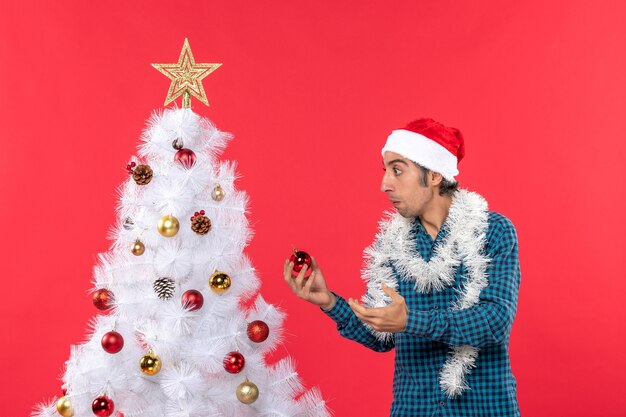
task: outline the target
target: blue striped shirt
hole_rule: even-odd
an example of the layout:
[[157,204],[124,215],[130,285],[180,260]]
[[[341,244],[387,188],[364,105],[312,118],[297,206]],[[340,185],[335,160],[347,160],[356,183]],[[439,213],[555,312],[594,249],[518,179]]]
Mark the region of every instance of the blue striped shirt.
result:
[[[517,236],[513,223],[503,215],[489,211],[485,252],[491,259],[487,270],[488,286],[482,290],[478,303],[470,308],[455,310],[449,308],[456,300],[466,278],[464,263],[457,268],[453,285],[439,292],[418,293],[410,280],[397,278],[399,294],[404,297],[408,308],[407,327],[387,342],[380,342],[355,315],[344,298],[337,296],[337,302],[333,308],[325,313],[335,321],[340,334],[378,352],[384,352],[396,349],[391,416],[420,416],[491,417],[520,415],[516,397],[516,381],[511,371],[508,351],[509,337],[516,310],[520,276]],[[450,398],[440,389],[439,374],[450,352],[450,346],[470,345],[480,349],[474,368],[466,378],[469,389],[459,396]],[[432,256],[434,248],[446,237],[447,227],[442,227],[434,242],[419,221],[415,221],[411,229],[419,253],[427,263]]]

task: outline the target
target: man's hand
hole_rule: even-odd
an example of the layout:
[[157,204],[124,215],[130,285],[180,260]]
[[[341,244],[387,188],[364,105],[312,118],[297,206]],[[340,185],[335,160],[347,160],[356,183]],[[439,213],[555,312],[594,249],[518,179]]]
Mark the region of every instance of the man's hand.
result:
[[295,294],[299,297],[311,303],[321,307],[324,311],[332,308],[336,301],[336,297],[329,291],[322,273],[314,258],[312,258],[312,274],[307,278],[304,277],[307,270],[307,265],[304,265],[296,277],[292,277],[292,272],[294,263],[286,260],[284,266],[284,278],[287,283]]
[[382,288],[385,293],[391,297],[392,301],[387,307],[373,308],[369,308],[363,307],[357,300],[349,299],[349,304],[351,308],[360,320],[371,326],[375,330],[383,332],[391,332],[396,333],[401,332],[405,329],[408,313],[408,309],[406,305],[405,299],[388,286],[382,283]]

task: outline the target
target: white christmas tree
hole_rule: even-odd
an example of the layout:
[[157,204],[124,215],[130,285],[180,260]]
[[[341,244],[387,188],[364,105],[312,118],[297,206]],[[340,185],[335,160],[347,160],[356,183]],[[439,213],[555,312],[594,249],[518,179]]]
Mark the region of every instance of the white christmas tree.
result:
[[[305,392],[291,359],[287,357],[272,365],[267,364],[265,356],[281,343],[283,314],[257,294],[260,285],[253,267],[243,251],[252,235],[246,217],[247,195],[234,187],[236,164],[217,160],[231,136],[218,130],[208,119],[193,112],[190,107],[190,95],[207,104],[201,80],[221,64],[196,64],[186,39],[178,64],[153,64],[173,80],[166,104],[183,95],[183,108],[169,108],[153,114],[143,135],[138,154],[128,166],[129,179],[121,188],[117,212],[119,221],[111,233],[112,247],[100,256],[94,272],[94,305],[107,312],[97,316],[91,322],[92,331],[86,342],[72,347],[63,378],[63,397],[38,406],[33,415],[39,417],[100,416],[151,417],[266,416],[328,416],[329,412],[317,389]],[[249,309],[240,303],[256,295]]]

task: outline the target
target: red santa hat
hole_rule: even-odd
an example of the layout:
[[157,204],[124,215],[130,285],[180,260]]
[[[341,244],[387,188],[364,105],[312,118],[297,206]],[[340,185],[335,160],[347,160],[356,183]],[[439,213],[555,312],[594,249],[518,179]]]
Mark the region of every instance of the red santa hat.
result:
[[459,173],[457,166],[465,154],[465,148],[462,134],[458,129],[446,126],[430,118],[422,118],[411,122],[402,129],[394,130],[389,136],[385,145],[382,149],[382,156],[387,151],[397,153],[432,171],[439,173],[447,180],[454,182],[454,177]]

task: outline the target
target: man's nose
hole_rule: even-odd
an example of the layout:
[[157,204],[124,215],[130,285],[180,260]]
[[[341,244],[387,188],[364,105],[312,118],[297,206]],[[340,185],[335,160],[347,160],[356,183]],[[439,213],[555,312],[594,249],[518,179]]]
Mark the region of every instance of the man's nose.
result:
[[391,191],[391,185],[386,172],[383,176],[380,187],[380,191],[382,192],[386,192]]

